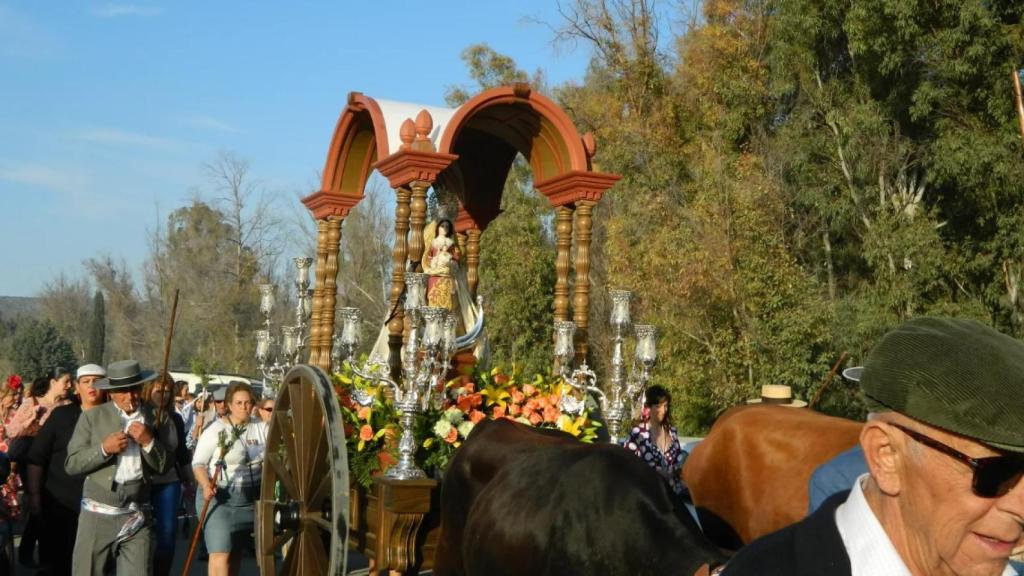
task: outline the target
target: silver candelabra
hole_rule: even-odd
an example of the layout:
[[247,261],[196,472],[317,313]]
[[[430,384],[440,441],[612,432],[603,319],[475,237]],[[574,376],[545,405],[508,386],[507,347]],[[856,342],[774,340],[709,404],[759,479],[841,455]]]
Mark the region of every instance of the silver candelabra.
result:
[[[612,349],[607,385],[604,390],[598,387],[596,374],[587,365],[585,361],[578,367],[573,369],[575,323],[571,321],[556,321],[554,326],[555,336],[555,357],[561,377],[579,396],[562,392],[561,407],[566,413],[577,414],[583,412],[586,394],[593,393],[599,399],[612,443],[620,443],[623,423],[639,410],[651,372],[657,360],[656,343],[658,330],[654,325],[632,324],[630,310],[632,293],[625,290],[610,290],[612,307],[610,318]],[[624,338],[632,327],[636,340],[634,361],[627,378],[623,350]]]
[[295,325],[281,327],[279,339],[273,335],[272,314],[275,307],[275,286],[269,283],[260,285],[260,310],[264,317],[264,328],[256,330],[256,355],[259,369],[268,388],[276,392],[285,373],[294,365],[298,364],[309,339],[309,320],[311,313],[313,292],[310,288],[309,270],[314,259],[306,257],[297,257],[293,259],[297,272],[295,284],[297,295],[294,313]]
[[[349,363],[354,373],[359,377],[390,387],[394,394],[394,405],[400,416],[401,432],[398,463],[385,473],[385,477],[402,480],[424,478],[426,474],[415,465],[416,443],[413,430],[416,415],[430,405],[432,392],[444,379],[451,367],[450,358],[456,346],[456,319],[453,313],[445,308],[425,306],[427,274],[409,273],[406,277],[405,313],[409,321],[409,331],[402,352],[402,375],[398,382],[390,377],[388,364],[378,358],[371,358],[361,367],[355,364],[354,355],[359,343],[361,312],[356,308],[340,308],[341,331],[334,341],[335,354]],[[359,404],[365,406],[372,404],[373,394],[354,389],[352,397]]]

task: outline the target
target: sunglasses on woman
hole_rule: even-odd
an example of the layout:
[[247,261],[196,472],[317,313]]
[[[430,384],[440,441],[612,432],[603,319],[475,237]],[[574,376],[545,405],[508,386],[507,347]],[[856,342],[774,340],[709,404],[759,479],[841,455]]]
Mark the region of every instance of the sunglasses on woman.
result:
[[992,498],[1001,497],[1014,488],[1024,474],[1024,457],[1007,455],[979,458],[972,458],[930,437],[898,424],[890,423],[890,425],[900,430],[918,442],[967,464],[973,470],[972,490],[975,495],[984,498]]

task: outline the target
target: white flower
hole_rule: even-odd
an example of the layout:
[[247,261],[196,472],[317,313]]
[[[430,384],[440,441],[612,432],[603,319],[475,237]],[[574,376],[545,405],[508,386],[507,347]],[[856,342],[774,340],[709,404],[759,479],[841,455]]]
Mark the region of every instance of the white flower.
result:
[[447,437],[449,433],[452,428],[452,424],[448,420],[447,418],[440,418],[436,423],[433,428],[435,435],[443,439]]
[[473,429],[475,425],[472,421],[466,420],[458,425],[457,429],[460,436],[464,438],[467,438],[469,434]]
[[444,419],[448,421],[450,424],[455,425],[459,424],[464,418],[464,413],[457,407],[453,406],[446,410],[444,414]]

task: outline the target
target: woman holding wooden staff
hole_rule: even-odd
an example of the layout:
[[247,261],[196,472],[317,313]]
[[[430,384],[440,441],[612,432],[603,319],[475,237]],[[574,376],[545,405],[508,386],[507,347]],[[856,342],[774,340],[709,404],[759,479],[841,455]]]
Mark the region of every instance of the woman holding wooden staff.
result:
[[258,495],[268,427],[264,422],[249,417],[254,403],[250,385],[236,381],[228,387],[225,398],[228,408],[227,414],[204,431],[198,440],[192,463],[197,486],[202,489],[203,499],[196,500],[209,557],[207,573],[211,576],[237,575],[242,555],[251,541],[254,524],[254,502]]

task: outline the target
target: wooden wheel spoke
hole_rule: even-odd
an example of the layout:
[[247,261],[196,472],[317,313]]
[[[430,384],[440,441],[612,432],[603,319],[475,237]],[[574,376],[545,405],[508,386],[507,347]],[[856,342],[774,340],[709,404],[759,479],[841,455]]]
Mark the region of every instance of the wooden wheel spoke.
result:
[[270,554],[273,554],[280,550],[284,545],[293,540],[297,533],[293,530],[287,530],[274,537],[270,547]]
[[291,470],[298,470],[298,463],[296,457],[296,442],[293,421],[290,411],[284,410],[280,414],[276,415],[272,421],[280,435],[282,441],[284,445],[284,451],[288,460],[288,464]]
[[331,524],[321,516],[319,512],[315,512],[306,515],[303,520],[329,533],[331,532],[333,528]]
[[287,468],[279,455],[275,454],[267,454],[265,458],[266,462],[270,464],[275,474],[288,498],[292,500],[300,500],[299,491],[295,481],[291,473]]
[[307,503],[307,507],[313,508],[321,506],[330,494],[330,490],[333,483],[332,478],[330,474],[325,474],[321,476],[319,483],[313,491],[312,489],[310,499]]
[[300,554],[300,548],[303,537],[300,531],[291,540],[292,543],[288,551],[284,554],[281,569],[281,575],[298,576],[302,574],[299,560]]
[[327,553],[323,545],[321,532],[317,531],[304,530],[304,536],[302,541],[304,545],[304,564],[311,570],[303,573],[314,574],[326,574],[329,561]]

